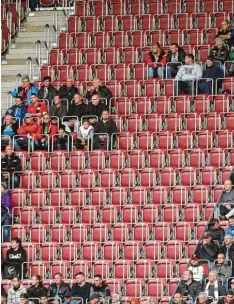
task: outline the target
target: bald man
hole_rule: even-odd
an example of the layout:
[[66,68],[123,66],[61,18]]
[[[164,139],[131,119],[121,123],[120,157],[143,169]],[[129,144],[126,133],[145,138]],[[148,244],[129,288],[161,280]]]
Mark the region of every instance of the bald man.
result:
[[74,97],[75,94],[78,93],[78,89],[73,85],[73,81],[72,78],[68,77],[66,81],[66,84],[62,85],[59,90],[59,94],[62,100],[63,99],[68,99],[68,101],[71,101]]
[[219,201],[220,207],[220,219],[222,220],[226,220],[226,215],[233,209],[234,205],[234,189],[231,180],[226,180],[224,183],[224,190],[221,197]]

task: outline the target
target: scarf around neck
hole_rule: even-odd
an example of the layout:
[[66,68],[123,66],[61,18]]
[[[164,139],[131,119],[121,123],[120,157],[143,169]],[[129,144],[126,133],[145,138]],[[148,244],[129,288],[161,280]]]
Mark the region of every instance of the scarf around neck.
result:
[[[214,286],[214,294],[215,300],[217,300],[219,296],[218,289],[218,282],[216,279]],[[207,296],[209,296],[209,292],[210,282],[208,282],[205,289],[205,294],[206,292]]]

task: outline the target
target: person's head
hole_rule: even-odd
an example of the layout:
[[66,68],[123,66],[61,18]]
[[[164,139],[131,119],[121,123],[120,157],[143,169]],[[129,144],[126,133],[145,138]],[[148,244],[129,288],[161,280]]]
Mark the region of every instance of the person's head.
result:
[[101,287],[103,282],[102,280],[102,276],[100,275],[95,275],[94,278],[94,285],[97,287]]
[[109,114],[108,110],[103,110],[102,113],[102,120],[108,120],[109,118]]
[[217,272],[215,271],[210,271],[208,277],[210,283],[214,283],[216,281],[217,277]]
[[71,77],[68,77],[66,81],[66,86],[68,87],[72,87],[73,83],[73,81]]
[[230,227],[234,227],[234,216],[231,216],[228,220],[228,224]]
[[131,298],[131,302],[130,300],[131,304],[139,304],[139,299],[137,298]]
[[95,89],[99,88],[99,87],[101,84],[100,80],[97,78],[96,77],[93,81],[93,85]]
[[37,103],[38,100],[38,96],[36,94],[32,93],[31,96],[31,103],[33,104]]
[[29,302],[29,295],[26,293],[24,293],[20,295],[20,304],[25,304]]
[[225,255],[223,253],[219,253],[221,254],[218,254],[217,258],[218,264],[224,264],[226,261]]
[[57,107],[58,106],[61,104],[61,100],[59,95],[57,93],[54,97],[54,103]]
[[90,125],[88,120],[84,120],[82,124],[82,125],[84,129],[88,129]]
[[40,275],[36,274],[32,276],[31,281],[32,281],[32,285],[35,285],[36,286],[40,284],[41,280],[41,279]]
[[85,281],[85,276],[83,272],[78,272],[80,273],[77,273],[75,277],[76,279],[77,284],[82,285]]
[[6,182],[2,182],[1,185],[1,192],[2,192],[6,191],[8,187],[7,188],[7,183]]
[[211,220],[209,226],[212,230],[213,229],[218,230],[220,228],[220,224],[218,219],[216,218],[215,218]]
[[17,277],[13,277],[11,281],[12,286],[15,287],[19,287],[21,283],[19,278]]
[[82,98],[80,94],[78,93],[74,94],[74,97],[73,97],[75,104],[80,104],[78,103],[82,102]]
[[13,153],[14,152],[12,147],[9,145],[7,145],[5,149],[5,152],[7,156],[11,156]]
[[26,124],[31,124],[33,121],[33,117],[31,113],[26,113],[25,118],[24,117],[25,121]]
[[74,127],[77,121],[77,117],[69,117],[69,126]]
[[73,295],[72,291],[67,291],[64,296],[65,300],[66,303],[70,303],[73,299]]
[[45,87],[49,87],[51,83],[51,77],[49,76],[45,76],[43,79],[43,84]]
[[194,63],[194,55],[190,53],[188,54],[186,54],[185,59],[185,64],[190,65]]
[[199,264],[199,259],[196,257],[192,257],[190,263],[191,265],[196,266]]
[[15,99],[15,105],[17,106],[21,106],[23,102],[23,97],[21,96],[17,96]]
[[28,76],[25,76],[22,80],[22,87],[24,88],[28,88],[30,84],[30,81]]
[[193,275],[192,271],[188,270],[184,271],[184,272],[182,276],[183,281],[188,282],[193,280]]
[[98,104],[99,106],[100,100],[100,99],[99,95],[96,94],[92,96],[91,100],[92,104],[97,106]]
[[121,302],[121,295],[118,293],[112,293],[111,298],[112,296],[112,301],[110,302],[114,303]]
[[99,301],[99,294],[97,293],[93,293],[90,297],[90,303],[93,304],[97,304]]
[[198,303],[201,304],[205,304],[208,299],[208,297],[206,293],[204,292],[200,292],[202,293],[199,293],[198,299]]
[[182,302],[183,298],[182,294],[180,293],[175,293],[173,298],[173,302],[177,304],[180,304]]
[[212,234],[209,232],[205,232],[202,237],[203,241],[203,243],[210,244],[212,241]]
[[158,54],[161,50],[161,45],[159,43],[155,43],[152,47],[152,49],[153,53]]
[[46,114],[43,115],[43,122],[46,124],[50,123],[51,119],[50,115],[46,113]]
[[229,29],[230,25],[229,21],[227,20],[223,20],[225,21],[222,21],[221,27],[222,25],[222,30],[226,31],[227,30]]
[[206,62],[207,67],[209,67],[213,66],[214,62],[213,58],[211,57],[207,57]]
[[15,250],[18,250],[21,246],[21,242],[20,238],[16,237],[15,237],[11,239],[11,248]]
[[63,137],[65,134],[65,130],[63,126],[61,126],[58,131],[58,135]]
[[230,192],[232,190],[233,184],[232,186],[232,181],[230,180],[226,180],[224,183],[224,188],[226,192]]
[[48,304],[48,298],[46,294],[42,294],[40,297],[40,304]]
[[6,115],[4,121],[5,119],[5,124],[7,125],[11,125],[13,121],[13,119],[12,115],[8,115],[10,114]]
[[179,49],[179,45],[176,43],[172,43],[170,47],[170,51],[174,54],[177,53],[178,49]]
[[54,280],[57,285],[60,285],[62,281],[62,277],[63,278],[61,273],[56,273],[54,276]]
[[224,241],[225,245],[229,247],[230,246],[231,246],[233,242],[232,235],[228,234],[226,236],[225,234]]
[[223,47],[223,43],[224,43],[222,39],[218,38],[217,38],[215,42],[216,45],[218,49],[222,49]]
[[232,304],[234,303],[234,295],[233,291],[230,290],[226,292],[225,303]]

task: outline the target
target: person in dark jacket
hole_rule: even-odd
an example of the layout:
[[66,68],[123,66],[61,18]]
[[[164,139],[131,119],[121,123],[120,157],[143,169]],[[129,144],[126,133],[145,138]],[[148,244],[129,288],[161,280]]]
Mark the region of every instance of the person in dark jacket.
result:
[[21,167],[21,163],[20,159],[14,152],[12,147],[8,145],[5,150],[6,154],[5,155],[1,160],[1,165],[2,173],[3,177],[7,180],[9,177],[10,179],[10,187],[12,182],[12,176],[14,180],[14,187],[18,187],[20,181],[20,177],[19,174],[15,173],[14,175],[14,172],[20,172],[22,168]]
[[52,101],[57,93],[57,91],[51,84],[51,77],[49,76],[45,76],[43,79],[43,84],[38,93],[38,98],[41,99],[46,99],[50,102]]
[[169,302],[172,304],[186,304],[186,303],[183,299],[183,295],[180,293],[176,292],[173,297],[171,301]]
[[[89,101],[94,95],[98,95],[100,99],[104,99],[103,102],[105,104],[109,107],[109,103],[112,96],[112,92],[105,86],[102,86],[100,80],[96,78],[96,79],[93,80],[93,86],[91,86],[88,90],[87,95],[86,93],[86,97]],[[105,102],[106,99],[106,104]]]
[[224,245],[220,247],[219,252],[224,254],[226,258],[232,261],[232,277],[234,277],[234,245],[232,237],[232,235],[226,234],[224,238]]
[[220,211],[220,219],[222,220],[226,220],[226,217],[225,217],[234,207],[234,188],[231,180],[226,180],[224,183],[224,189],[219,201]]
[[50,285],[48,289],[48,293],[47,294],[48,298],[54,298],[58,300],[60,298],[63,302],[64,300],[64,296],[67,291],[70,291],[70,286],[64,282],[63,282],[62,278],[62,274],[60,273],[56,273],[54,276],[54,280],[55,282]]
[[65,127],[63,126],[61,126],[58,131],[58,135],[55,136],[55,146],[57,150],[68,150],[71,144],[71,140],[70,135],[65,132]]
[[9,215],[9,211],[5,206],[1,205],[1,223],[3,242],[7,242],[9,241],[10,231],[10,227],[12,223],[12,218],[10,214]]
[[7,183],[3,182],[1,184],[1,202],[2,206],[6,207],[9,211],[11,214],[12,212],[12,197],[11,192],[12,191],[8,190]]
[[97,119],[101,119],[100,118],[104,109],[107,109],[105,105],[101,102],[100,98],[97,94],[92,96],[91,100],[86,107],[84,112],[84,116],[88,116],[89,122],[91,125],[95,125],[97,123]]
[[67,78],[66,84],[62,85],[59,90],[59,94],[62,99],[68,99],[66,100],[71,101],[74,97],[75,94],[78,93],[78,89],[77,88],[73,86],[73,82],[71,78]]
[[67,116],[67,109],[65,105],[61,103],[61,99],[59,95],[55,95],[54,100],[54,104],[50,107],[49,111],[49,115],[51,116],[55,116],[59,118],[60,120],[65,116]]
[[[87,300],[89,299],[91,284],[87,282],[85,282],[85,278],[84,273],[80,272],[78,273],[77,273],[75,277],[76,277],[76,281],[72,286],[72,293],[74,297],[77,297],[82,299],[83,300],[83,304],[86,304]],[[81,302],[80,300],[79,302]]]
[[167,56],[167,61],[166,74],[167,78],[174,78],[176,75],[180,66],[185,64],[185,56],[186,54],[184,50],[176,43],[172,43],[170,47],[170,51],[168,51]]
[[[103,110],[101,119],[96,125],[94,129],[93,148],[96,149],[102,148],[107,149],[111,149],[112,145],[114,145],[114,142],[115,138],[113,138],[113,144],[112,141],[112,135],[117,132],[117,127],[115,121],[114,121],[109,118],[109,114],[108,110]],[[101,134],[99,135],[96,134]]]
[[24,273],[26,269],[26,264],[22,264],[26,262],[27,262],[27,255],[26,250],[22,248],[21,241],[18,237],[14,237],[11,241],[11,248],[7,250],[5,262],[4,271],[4,276],[7,271],[8,271],[8,278],[13,278],[13,276],[21,277],[22,273],[22,268]]
[[[104,298],[111,297],[111,295],[110,290],[107,284],[102,280],[102,276],[100,275],[95,275],[94,278],[94,284],[91,286],[90,291],[90,296],[92,296],[92,294],[95,294],[99,296],[99,298],[106,299]],[[100,299],[99,300],[100,302]]]
[[227,283],[227,279],[232,276],[232,269],[225,257],[226,256],[222,253],[219,253],[217,259],[217,264],[214,265],[212,269],[212,270],[216,271],[217,275],[217,279],[224,285],[226,286],[225,283]]
[[[223,40],[217,38],[216,41],[216,46],[213,47],[210,52],[209,57],[210,57],[215,61],[221,63],[221,67],[223,72],[225,71],[224,65],[225,61],[227,61],[229,57],[229,52],[227,48],[223,45]],[[224,73],[223,76],[224,78]]]
[[27,109],[27,107],[23,104],[23,100],[22,96],[17,96],[15,99],[15,105],[14,105],[7,110],[5,115],[12,115],[13,117],[14,118],[19,121],[22,122],[26,113]]
[[14,89],[12,93],[12,96],[16,98],[16,97],[21,96],[23,100],[24,101],[29,104],[31,103],[31,94],[35,94],[38,95],[38,90],[34,85],[32,82],[31,84],[28,76],[27,76],[22,79],[22,86],[18,86],[20,87]]
[[86,106],[86,105],[82,99],[81,95],[77,93],[76,93],[69,107],[68,116],[77,116],[80,122],[82,116],[83,116]]
[[195,252],[195,256],[199,258],[199,260],[207,260],[210,262],[214,262],[214,261],[217,257],[219,251],[219,247],[218,246],[212,239],[212,234],[208,232],[205,232],[203,235],[201,240],[197,247]]
[[180,293],[184,296],[182,297],[191,297],[194,301],[197,296],[198,296],[201,291],[202,293],[202,287],[200,283],[200,282],[193,280],[193,275],[191,271],[187,270],[183,272],[182,279],[181,281],[180,281],[176,290],[176,293]]
[[4,121],[4,122],[1,127],[1,140],[2,150],[4,150],[4,147],[9,144],[10,144],[10,142],[13,138],[13,136],[17,134],[18,124],[19,123],[14,122],[12,115],[9,114],[5,116]]
[[[45,294],[47,293],[47,289],[43,286],[41,278],[38,274],[36,274],[31,277],[32,285],[28,288],[27,293],[29,297],[30,298],[40,298],[41,294]],[[38,302],[37,300],[33,300],[33,302],[37,304]]]
[[221,226],[220,228],[220,224],[218,219],[214,218],[215,219],[212,219],[208,225],[208,229],[207,231],[211,233],[213,241],[216,241],[220,244],[218,245],[222,245],[222,244],[224,240],[225,231],[224,230]]
[[231,28],[231,25],[229,21],[228,20],[224,20],[223,22],[222,20],[222,27],[220,31],[218,31],[218,35],[216,37],[223,40],[223,42],[227,44],[230,48],[234,43],[234,29]]
[[148,65],[148,74],[149,78],[156,78],[154,77],[164,78],[164,71],[166,66],[167,60],[167,58],[165,52],[159,43],[155,43],[155,45],[153,45],[152,50],[153,51],[149,52],[147,62],[146,62]]
[[[216,80],[220,78],[223,78],[223,72],[220,67],[214,64],[214,60],[213,57],[207,57],[206,62],[206,69],[207,70],[203,71],[202,79],[199,84],[199,89],[201,93],[206,94],[211,94],[209,95],[215,94],[216,90]],[[219,88],[222,82],[221,80],[217,83],[218,87]]]
[[209,272],[208,281],[208,282],[205,287],[205,291],[209,297],[212,297],[216,302],[220,296],[221,297],[222,297],[226,295],[225,289],[221,282],[220,283],[217,279],[217,275],[216,271],[213,271],[213,270]]

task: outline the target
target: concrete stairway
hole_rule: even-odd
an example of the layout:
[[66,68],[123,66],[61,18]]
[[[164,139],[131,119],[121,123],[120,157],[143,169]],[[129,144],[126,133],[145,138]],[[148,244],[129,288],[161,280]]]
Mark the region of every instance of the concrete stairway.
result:
[[[32,62],[32,69],[37,66],[36,55],[36,43],[39,39],[42,44],[42,48],[46,49],[44,44],[45,38],[44,28],[47,23],[50,29],[50,33],[54,33],[55,35],[55,30],[53,26],[53,21],[54,11],[38,11],[33,14],[29,13],[26,20],[22,25],[7,54],[2,57],[2,62],[1,69],[2,67],[1,100],[1,105],[3,113],[7,106],[7,93],[15,88],[16,84],[16,75],[21,74],[22,76],[26,75],[26,59],[31,56]],[[64,17],[64,13],[62,11],[58,11],[58,22]],[[33,82],[33,79],[30,80]]]

